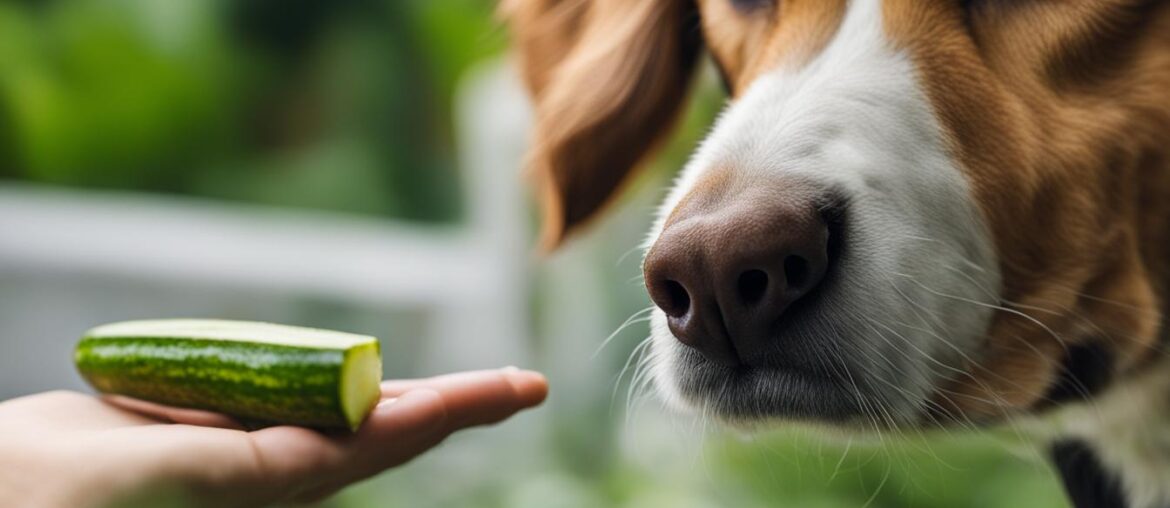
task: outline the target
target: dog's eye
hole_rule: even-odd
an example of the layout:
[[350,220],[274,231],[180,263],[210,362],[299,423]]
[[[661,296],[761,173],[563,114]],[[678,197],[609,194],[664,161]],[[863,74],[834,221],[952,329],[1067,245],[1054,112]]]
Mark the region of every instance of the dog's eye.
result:
[[744,13],[751,13],[763,9],[772,7],[776,0],[729,0],[735,9]]

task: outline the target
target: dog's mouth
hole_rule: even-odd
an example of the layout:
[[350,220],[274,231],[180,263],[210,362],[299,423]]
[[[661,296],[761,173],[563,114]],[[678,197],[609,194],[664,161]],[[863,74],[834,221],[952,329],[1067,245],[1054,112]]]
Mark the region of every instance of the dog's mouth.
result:
[[830,310],[842,289],[838,278],[831,272],[817,291],[792,305],[770,333],[771,350],[740,352],[734,364],[710,359],[700,351],[678,342],[660,323],[655,326],[655,347],[665,349],[655,375],[682,404],[735,425],[746,426],[775,421],[796,421],[828,424],[839,427],[863,429],[886,428],[916,424],[923,416],[918,404],[927,396],[915,392],[911,398],[912,388],[895,389],[895,382],[910,385],[921,384],[922,380],[899,376],[899,370],[914,371],[905,363],[911,359],[885,360],[892,352],[874,351],[850,343],[859,341],[850,335],[850,327]]
[[679,351],[677,360],[680,371],[676,385],[684,397],[694,402],[705,411],[729,422],[743,424],[776,419],[789,419],[813,421],[844,425],[856,423],[866,412],[863,398],[859,397],[859,388],[827,371],[744,365],[731,367],[715,364],[693,350]]
[[680,344],[673,339],[657,341],[656,347],[669,349],[652,368],[660,390],[679,405],[737,426],[749,426],[779,422],[806,422],[860,430],[874,430],[927,425],[938,420],[929,402],[936,380],[921,375],[918,358],[871,361],[876,357],[885,357],[889,352],[850,355],[840,344],[844,337],[822,337],[817,345],[806,341],[801,347],[799,337],[809,336],[791,329],[787,335],[797,345],[785,354],[749,359],[737,365],[728,365],[708,359],[698,351]]

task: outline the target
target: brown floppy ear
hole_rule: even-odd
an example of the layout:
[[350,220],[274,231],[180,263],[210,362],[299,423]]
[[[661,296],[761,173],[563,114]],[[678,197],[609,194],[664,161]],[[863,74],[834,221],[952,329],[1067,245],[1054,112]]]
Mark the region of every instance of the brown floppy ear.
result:
[[567,234],[595,215],[667,134],[683,104],[701,48],[700,26],[693,0],[510,0],[503,5],[503,13],[509,20],[520,55],[523,75],[535,103],[534,137],[527,164],[531,176],[535,179],[543,210],[542,246],[548,251],[560,245]]

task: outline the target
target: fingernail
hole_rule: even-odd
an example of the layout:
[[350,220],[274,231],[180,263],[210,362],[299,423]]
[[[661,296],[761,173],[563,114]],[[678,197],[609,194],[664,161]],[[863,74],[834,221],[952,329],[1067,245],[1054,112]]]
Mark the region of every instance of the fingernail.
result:
[[523,371],[517,371],[516,374],[518,377],[532,383],[547,383],[547,378],[542,374],[535,371],[525,370]]
[[518,372],[520,369],[512,364],[501,369],[503,372],[510,373]]
[[397,397],[383,399],[376,404],[376,409],[379,409],[387,407],[393,404],[399,400]]

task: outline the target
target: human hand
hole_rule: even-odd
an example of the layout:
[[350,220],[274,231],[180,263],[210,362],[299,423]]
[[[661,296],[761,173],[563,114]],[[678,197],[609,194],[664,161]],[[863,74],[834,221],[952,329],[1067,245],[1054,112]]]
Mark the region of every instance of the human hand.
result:
[[445,437],[460,429],[499,422],[519,411],[540,404],[548,393],[545,377],[533,371],[507,370],[467,372],[425,379],[382,382],[382,400],[356,434],[328,435],[301,427],[279,426],[248,432],[228,417],[214,413],[166,407],[123,397],[97,397],[65,391],[33,395],[0,403],[0,506],[96,507],[119,503],[154,504],[159,499],[176,499],[195,506],[257,506],[285,500],[306,501],[323,498],[352,483],[404,463],[440,443]]

